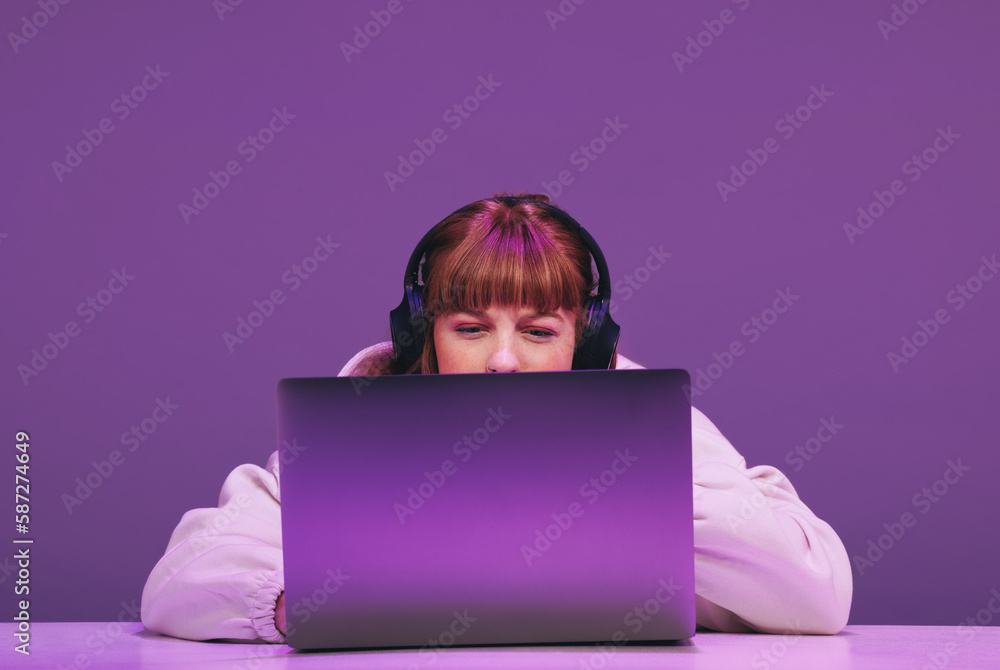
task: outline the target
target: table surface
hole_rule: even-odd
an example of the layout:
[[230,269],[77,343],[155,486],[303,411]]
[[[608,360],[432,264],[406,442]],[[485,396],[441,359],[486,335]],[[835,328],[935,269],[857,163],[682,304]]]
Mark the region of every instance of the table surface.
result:
[[16,624],[0,623],[0,637],[5,647],[0,654],[0,667],[34,667],[70,670],[89,668],[218,668],[256,670],[275,668],[387,668],[412,670],[454,668],[564,668],[576,670],[611,668],[756,668],[762,670],[783,669],[890,669],[901,668],[947,670],[1000,668],[1000,627],[888,626],[849,626],[835,636],[699,633],[689,641],[661,646],[570,646],[470,647],[419,651],[410,649],[355,652],[298,652],[287,646],[261,643],[197,642],[167,637],[145,630],[140,623],[79,622],[30,624],[30,656],[14,652]]

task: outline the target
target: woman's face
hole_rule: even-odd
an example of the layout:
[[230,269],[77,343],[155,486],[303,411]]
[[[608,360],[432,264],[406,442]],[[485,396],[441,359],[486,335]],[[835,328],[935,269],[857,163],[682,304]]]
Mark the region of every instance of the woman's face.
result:
[[562,308],[552,313],[538,314],[536,308],[491,306],[483,312],[462,312],[443,314],[435,320],[433,335],[439,373],[464,373],[571,370],[574,353],[575,327],[573,314]]

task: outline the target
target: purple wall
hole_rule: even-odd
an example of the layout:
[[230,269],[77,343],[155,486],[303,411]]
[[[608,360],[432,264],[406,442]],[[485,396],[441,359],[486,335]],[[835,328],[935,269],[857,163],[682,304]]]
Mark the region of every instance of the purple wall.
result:
[[[17,0],[0,8],[3,175],[0,264],[3,309],[1,446],[12,469],[17,430],[30,432],[32,613],[35,620],[124,619],[184,510],[215,504],[224,476],[241,462],[263,464],[275,447],[274,385],[280,377],[334,375],[356,351],[388,336],[388,312],[401,299],[401,273],[414,244],[433,223],[461,205],[503,190],[555,191],[560,172],[573,180],[554,199],[591,231],[604,250],[615,282],[621,352],[648,367],[687,367],[706,389],[694,399],[750,463],[782,467],[808,505],[838,530],[851,555],[873,559],[856,567],[852,623],[956,624],[983,609],[997,585],[997,392],[1000,279],[993,279],[1000,240],[997,227],[998,7],[987,2],[613,2],[408,2],[349,62],[341,49],[387,2],[243,3],[220,15],[210,2],[69,3]],[[227,345],[223,337],[276,289],[284,299],[245,342]],[[385,175],[419,144],[435,148],[413,174],[389,187]],[[13,609],[11,548],[0,569],[5,612]],[[333,250],[300,280],[292,272],[317,250],[319,237]],[[86,478],[101,485],[68,511],[66,501]],[[710,365],[736,342],[744,348],[728,369]],[[651,248],[672,254],[661,269],[646,272]],[[782,315],[766,311],[785,290],[796,296]],[[144,421],[151,434],[123,442],[121,435]],[[462,117],[450,109],[465,102],[476,109]],[[560,6],[576,10],[550,25]],[[823,422],[841,425],[831,438]]]

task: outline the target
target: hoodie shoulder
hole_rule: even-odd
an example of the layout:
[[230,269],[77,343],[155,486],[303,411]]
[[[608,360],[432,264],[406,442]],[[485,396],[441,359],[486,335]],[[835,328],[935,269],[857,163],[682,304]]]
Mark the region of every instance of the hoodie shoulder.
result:
[[615,369],[646,369],[646,368],[618,353]]
[[337,377],[348,376],[356,376],[358,371],[366,369],[373,361],[380,360],[385,360],[393,355],[393,345],[391,340],[372,345],[360,351],[347,362],[338,374]]

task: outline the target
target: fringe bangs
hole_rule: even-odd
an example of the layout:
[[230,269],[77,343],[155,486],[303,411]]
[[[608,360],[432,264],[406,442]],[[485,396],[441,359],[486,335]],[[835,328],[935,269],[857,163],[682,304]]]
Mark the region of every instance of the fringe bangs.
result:
[[466,238],[456,250],[432,271],[430,283],[426,288],[425,303],[431,317],[458,311],[483,310],[493,305],[534,307],[542,311],[554,311],[561,307],[575,314],[582,306],[579,272],[568,258],[552,246],[524,231],[523,236],[505,235],[503,231],[494,230],[484,239]]

